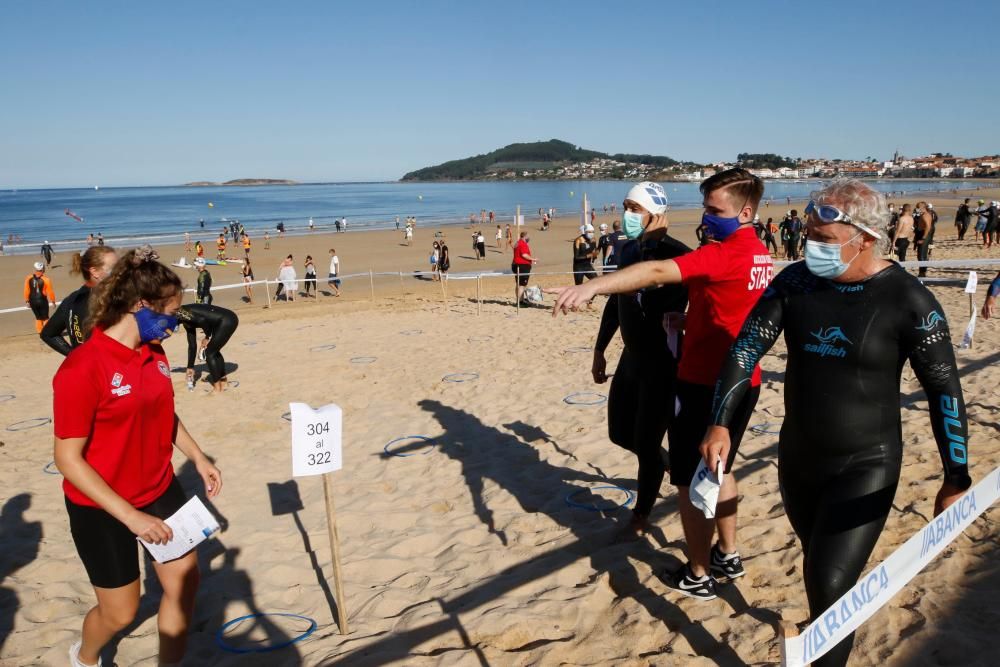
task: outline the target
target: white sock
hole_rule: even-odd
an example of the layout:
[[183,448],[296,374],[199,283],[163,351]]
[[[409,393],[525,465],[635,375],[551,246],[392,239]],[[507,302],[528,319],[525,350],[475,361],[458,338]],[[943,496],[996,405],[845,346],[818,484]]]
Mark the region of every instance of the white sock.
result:
[[92,665],[82,662],[79,658],[79,652],[82,645],[82,640],[78,640],[69,648],[70,667],[102,667],[102,662],[99,656],[97,664],[96,665]]

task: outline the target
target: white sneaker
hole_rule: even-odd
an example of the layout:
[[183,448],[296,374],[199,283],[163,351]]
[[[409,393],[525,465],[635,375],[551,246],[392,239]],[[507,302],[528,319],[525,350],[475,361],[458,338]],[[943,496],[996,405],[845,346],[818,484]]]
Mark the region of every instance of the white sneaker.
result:
[[102,662],[99,656],[97,665],[89,665],[79,660],[79,652],[82,645],[82,640],[79,640],[70,646],[68,654],[70,662],[70,667],[102,667]]

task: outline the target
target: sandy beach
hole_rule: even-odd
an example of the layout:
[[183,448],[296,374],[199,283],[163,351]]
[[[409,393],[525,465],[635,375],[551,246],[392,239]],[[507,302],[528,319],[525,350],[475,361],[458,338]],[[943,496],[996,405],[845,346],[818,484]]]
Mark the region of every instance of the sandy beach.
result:
[[[776,663],[779,658],[774,625],[779,618],[800,622],[807,617],[800,549],[782,510],[776,475],[776,435],[747,433],[736,463],[741,495],[739,540],[749,574],[711,603],[697,602],[671,594],[655,574],[684,561],[675,490],[665,483],[652,517],[658,529],[639,543],[621,544],[612,539],[629,517],[629,510],[587,511],[566,500],[621,504],[626,494],[607,486],[635,490],[636,459],[606,438],[606,385],[594,385],[588,369],[604,298],[592,310],[554,319],[547,308],[525,308],[514,314],[511,277],[484,278],[482,308],[476,301],[476,281],[450,281],[448,287],[408,275],[425,267],[435,229],[418,228],[413,247],[401,246],[402,232],[371,232],[272,239],[270,251],[253,238],[256,276],[274,278],[281,258],[292,252],[298,265],[311,252],[324,290],[328,247],[336,247],[344,272],[404,272],[375,279],[373,301],[367,278],[344,282],[344,297],[326,296],[267,307],[259,289],[253,305],[240,302],[241,290],[218,291],[216,303],[239,311],[241,326],[224,350],[233,384],[219,397],[184,387],[185,340],[177,335],[164,343],[174,371],[177,413],[224,474],[226,488],[212,506],[224,530],[199,551],[203,577],[185,665],[734,665]],[[61,665],[94,596],[71,540],[58,476],[45,468],[52,459],[51,380],[62,358],[37,341],[28,313],[0,316],[0,481],[3,487],[0,529],[0,666]],[[990,665],[992,635],[1000,620],[1000,552],[993,507],[858,632],[852,665]],[[333,478],[350,634],[339,635],[332,607],[332,571],[320,478],[291,478],[289,423],[282,418],[292,400],[344,409],[344,468]],[[922,391],[907,366],[902,387],[904,466],[895,505],[870,563],[884,559],[930,519],[941,472]],[[1000,322],[979,321],[973,349],[956,351],[969,414],[971,471],[974,482],[1000,464],[997,436]],[[226,621],[257,612],[295,613],[317,621],[312,635],[275,652],[239,655],[219,648],[214,635]],[[155,666],[156,582],[150,577],[137,621],[104,664]],[[563,217],[545,234],[529,219],[537,272],[568,271],[578,218]],[[471,260],[471,229],[446,227],[454,272],[509,269],[510,252],[492,249],[494,227],[484,226],[488,261]],[[302,619],[272,617],[230,628],[227,642],[243,647],[289,641],[309,626]],[[764,381],[752,425],[781,424],[784,346],[781,341],[763,361]],[[956,196],[931,197],[941,214],[933,259],[999,256],[953,240]],[[22,284],[35,257],[0,257],[0,307],[20,306]],[[969,320],[968,299],[959,286],[934,286],[956,340]],[[700,210],[672,213],[672,233],[692,246]],[[59,298],[78,286],[61,254],[51,275]],[[175,468],[188,492],[202,493],[193,470],[176,453]],[[237,267],[213,268],[215,284],[239,282]],[[595,393],[591,405],[568,405],[563,399],[578,392]],[[764,221],[804,202],[761,208]],[[993,271],[983,270],[975,305],[980,306]],[[608,352],[609,373],[622,349],[617,337]],[[183,249],[164,246],[161,259],[174,262]],[[38,418],[39,427],[12,431],[10,425]],[[966,272],[947,269],[930,275],[964,279]],[[565,285],[566,275],[536,282]]]

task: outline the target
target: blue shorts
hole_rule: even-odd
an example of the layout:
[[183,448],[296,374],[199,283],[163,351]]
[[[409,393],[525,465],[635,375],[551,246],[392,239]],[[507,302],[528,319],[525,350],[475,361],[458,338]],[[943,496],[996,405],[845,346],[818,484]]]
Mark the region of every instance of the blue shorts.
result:
[[334,285],[339,288],[341,284],[341,280],[336,277],[336,274],[328,274],[328,284]]

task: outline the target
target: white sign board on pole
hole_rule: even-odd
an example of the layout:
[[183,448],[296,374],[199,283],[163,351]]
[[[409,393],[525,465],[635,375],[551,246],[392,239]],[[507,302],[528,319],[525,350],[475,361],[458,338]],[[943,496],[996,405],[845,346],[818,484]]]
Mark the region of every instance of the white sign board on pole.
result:
[[292,473],[295,477],[325,474],[342,468],[342,410],[337,404],[331,404],[315,409],[304,403],[290,403],[292,431]]
[[516,224],[516,226],[522,226],[525,224],[524,219],[524,214],[520,214],[515,216]]
[[965,288],[965,292],[971,294],[975,294],[977,290],[978,282],[978,273],[974,271],[970,271],[968,279]]

